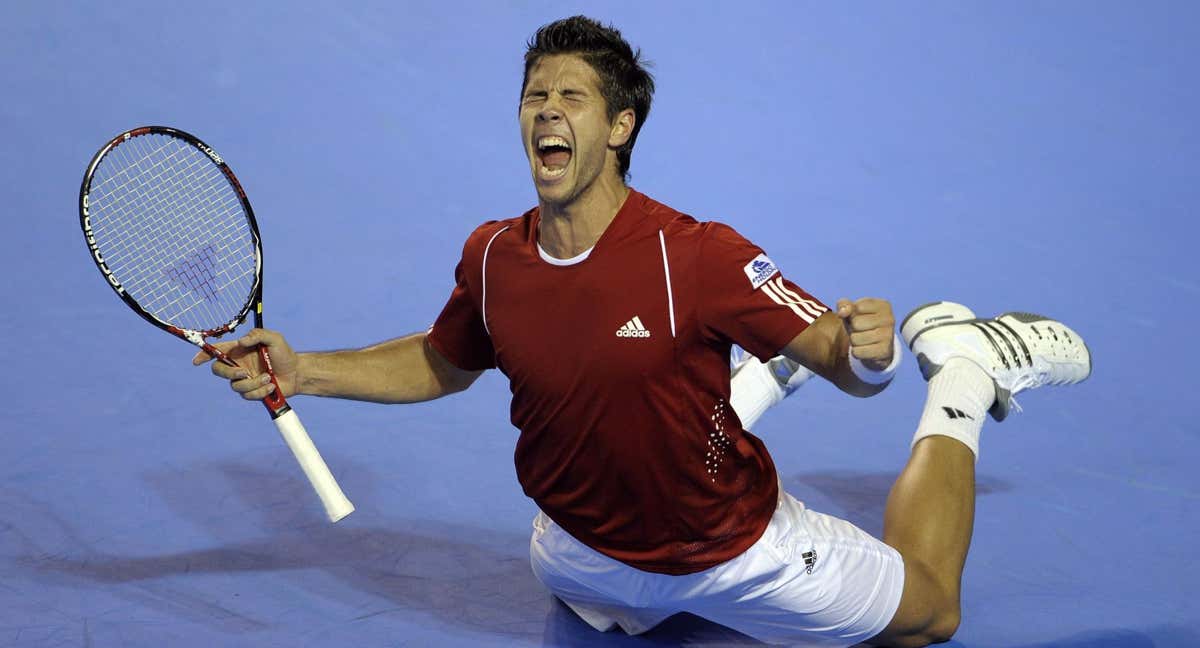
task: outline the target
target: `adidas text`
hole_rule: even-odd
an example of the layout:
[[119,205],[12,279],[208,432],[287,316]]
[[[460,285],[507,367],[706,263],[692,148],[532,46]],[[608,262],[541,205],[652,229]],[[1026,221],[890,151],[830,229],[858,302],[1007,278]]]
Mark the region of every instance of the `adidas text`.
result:
[[635,316],[615,332],[616,336],[626,338],[649,338],[651,334],[641,321],[639,316]]

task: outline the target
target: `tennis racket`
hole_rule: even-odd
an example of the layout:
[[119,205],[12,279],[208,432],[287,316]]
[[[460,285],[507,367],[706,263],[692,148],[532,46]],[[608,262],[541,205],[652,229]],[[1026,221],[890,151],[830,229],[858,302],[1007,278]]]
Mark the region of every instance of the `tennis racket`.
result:
[[[259,231],[245,192],[229,167],[213,149],[191,134],[170,127],[148,126],[121,133],[103,146],[89,163],[80,189],[80,220],[92,258],[110,286],[130,308],[151,324],[199,347],[230,367],[238,364],[206,340],[231,332],[253,311],[255,327],[262,328],[262,257]],[[257,349],[276,389],[262,401],[320,498],[331,521],[336,522],[354,510],[327,467],[296,414],[287,403],[273,373],[266,346]]]

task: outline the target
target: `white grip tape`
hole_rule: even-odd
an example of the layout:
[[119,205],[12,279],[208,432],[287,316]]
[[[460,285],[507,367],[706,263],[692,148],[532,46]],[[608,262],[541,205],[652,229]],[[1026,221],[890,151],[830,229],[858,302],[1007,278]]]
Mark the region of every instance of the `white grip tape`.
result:
[[326,465],[294,410],[290,410],[274,420],[281,435],[293,453],[323,504],[330,522],[337,522],[355,510],[353,505],[346,497]]

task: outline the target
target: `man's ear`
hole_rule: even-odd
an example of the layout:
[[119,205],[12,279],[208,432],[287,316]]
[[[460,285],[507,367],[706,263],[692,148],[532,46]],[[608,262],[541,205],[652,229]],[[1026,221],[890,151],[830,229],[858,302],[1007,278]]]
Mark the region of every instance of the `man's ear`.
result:
[[611,148],[619,148],[629,141],[632,136],[636,121],[636,115],[631,107],[620,112],[614,119],[608,143]]

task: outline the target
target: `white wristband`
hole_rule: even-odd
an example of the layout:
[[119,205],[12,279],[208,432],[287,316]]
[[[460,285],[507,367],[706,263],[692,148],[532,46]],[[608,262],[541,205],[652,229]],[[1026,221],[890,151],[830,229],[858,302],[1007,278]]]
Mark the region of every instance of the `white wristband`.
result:
[[863,362],[850,352],[849,356],[850,367],[855,376],[865,383],[876,385],[887,383],[892,380],[902,358],[901,341],[898,335],[894,334],[893,347],[893,357],[887,368],[881,371],[873,370],[865,366]]

